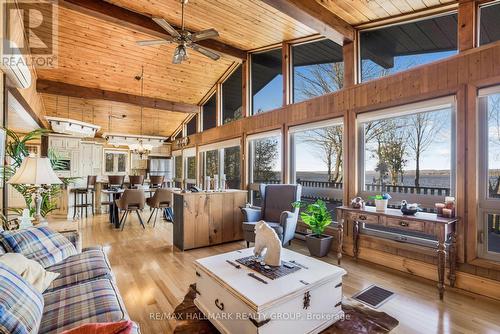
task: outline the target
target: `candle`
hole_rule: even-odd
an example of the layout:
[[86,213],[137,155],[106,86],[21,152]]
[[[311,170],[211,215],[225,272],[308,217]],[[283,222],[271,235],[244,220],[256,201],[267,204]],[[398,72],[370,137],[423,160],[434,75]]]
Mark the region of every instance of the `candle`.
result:
[[445,204],[443,203],[436,203],[435,206],[437,211],[437,215],[439,216],[443,216],[443,209],[445,208]]

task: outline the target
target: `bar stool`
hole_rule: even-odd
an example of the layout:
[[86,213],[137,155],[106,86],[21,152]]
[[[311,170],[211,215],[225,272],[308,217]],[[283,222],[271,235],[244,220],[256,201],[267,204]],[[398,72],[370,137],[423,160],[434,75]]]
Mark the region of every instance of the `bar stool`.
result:
[[168,217],[169,213],[165,212],[170,208],[170,198],[171,193],[169,189],[158,188],[152,197],[146,199],[146,203],[153,209],[147,222],[148,225],[154,213],[156,212],[153,227],[155,227],[156,222],[157,218],[158,210],[164,210],[167,217]]
[[145,205],[145,197],[143,189],[126,189],[121,197],[122,198],[117,199],[115,203],[120,210],[124,211],[122,218],[120,220],[121,230],[123,231],[127,217],[130,212],[135,211],[142,226],[145,230],[145,226],[139,211],[143,209]]
[[[92,210],[92,215],[94,215],[95,191],[95,187],[97,176],[93,175],[87,177],[87,184],[86,188],[76,188],[72,189],[74,196],[74,210],[73,219],[75,218],[77,213],[78,209],[80,209],[80,216],[83,217],[83,211],[85,207],[85,216],[88,217],[88,212],[87,208],[90,206]],[[89,192],[91,195],[91,204],[88,203],[88,196]],[[78,198],[80,199],[80,203],[78,203]]]
[[137,186],[142,186],[144,183],[144,176],[142,175],[129,175],[129,188],[132,189],[136,189],[139,187]]

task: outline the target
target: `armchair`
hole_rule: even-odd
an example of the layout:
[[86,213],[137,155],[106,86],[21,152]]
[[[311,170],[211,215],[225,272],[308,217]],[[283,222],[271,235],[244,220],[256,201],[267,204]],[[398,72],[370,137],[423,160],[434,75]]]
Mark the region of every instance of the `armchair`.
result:
[[243,227],[244,237],[249,248],[249,242],[255,242],[255,225],[258,221],[263,220],[271,227],[275,230],[283,245],[290,244],[294,237],[298,218],[299,208],[292,208],[292,203],[301,199],[302,185],[275,184],[271,185],[261,184],[260,189],[262,200],[262,207],[251,207],[242,209],[244,217]]

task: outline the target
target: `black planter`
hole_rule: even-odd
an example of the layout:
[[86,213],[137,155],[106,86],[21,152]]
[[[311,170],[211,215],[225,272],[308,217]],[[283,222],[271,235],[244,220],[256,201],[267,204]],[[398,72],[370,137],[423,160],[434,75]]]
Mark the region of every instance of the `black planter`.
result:
[[318,236],[314,234],[310,234],[305,236],[306,243],[308,247],[309,251],[312,256],[319,257],[323,257],[327,255],[331,248],[332,240],[333,240],[333,236],[324,235]]

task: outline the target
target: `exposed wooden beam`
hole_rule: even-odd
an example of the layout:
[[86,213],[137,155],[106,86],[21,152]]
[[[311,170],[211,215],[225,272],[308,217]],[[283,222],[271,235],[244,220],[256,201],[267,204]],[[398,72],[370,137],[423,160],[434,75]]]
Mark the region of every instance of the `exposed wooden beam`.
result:
[[476,11],[477,5],[475,1],[460,1],[458,7],[458,48],[460,52],[468,50],[474,48],[476,44]]
[[343,45],[345,41],[353,41],[355,36],[355,32],[352,26],[335,14],[314,0],[261,0],[265,3],[293,18],[318,32],[320,34],[334,41],[340,45]]
[[144,107],[170,111],[174,112],[191,113],[196,113],[199,111],[199,107],[195,105],[178,102],[174,102],[166,100],[155,98],[110,91],[94,88],[85,87],[61,82],[38,79],[36,87],[38,93],[42,93],[67,96],[78,98],[106,100],[120,102]]
[[[164,38],[170,36],[166,31],[153,21],[150,17],[101,0],[61,0],[57,2],[62,7],[72,10],[124,27],[136,31],[160,38]],[[247,52],[214,39],[209,39],[197,42],[199,44],[214,51],[239,59],[245,60]]]
[[[46,128],[46,126],[43,121],[33,109],[16,87],[8,86],[6,88],[6,92],[10,93],[19,103],[23,108],[31,117],[37,124],[40,128]],[[7,101],[7,95],[5,100]],[[7,107],[5,110],[7,111]]]

